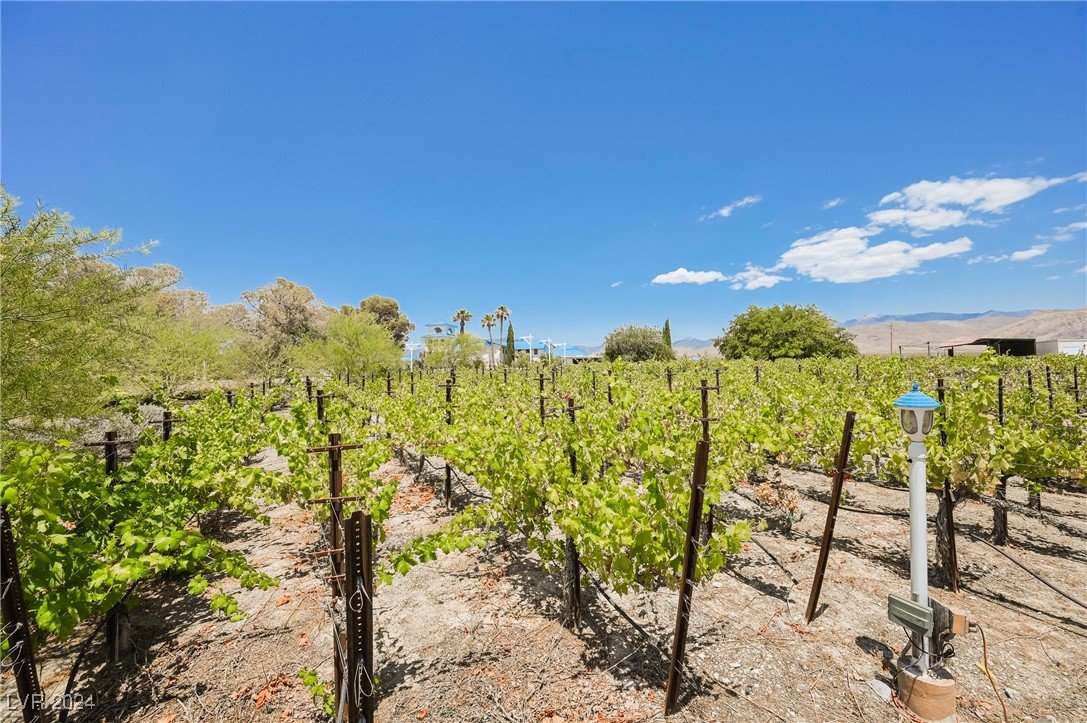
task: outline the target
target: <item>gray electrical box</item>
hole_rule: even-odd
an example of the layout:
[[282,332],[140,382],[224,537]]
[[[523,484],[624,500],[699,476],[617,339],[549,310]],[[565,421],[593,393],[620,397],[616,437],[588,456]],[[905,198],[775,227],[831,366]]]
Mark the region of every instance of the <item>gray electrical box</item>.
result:
[[890,593],[888,597],[888,616],[891,621],[904,627],[908,630],[923,636],[929,636],[933,631],[933,612],[931,608],[916,602],[908,597]]

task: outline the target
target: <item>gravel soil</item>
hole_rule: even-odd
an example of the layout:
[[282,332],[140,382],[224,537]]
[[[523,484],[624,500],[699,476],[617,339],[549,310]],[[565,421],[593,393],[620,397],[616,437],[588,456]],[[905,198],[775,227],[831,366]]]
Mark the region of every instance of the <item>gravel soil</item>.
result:
[[[676,591],[663,589],[610,597],[641,629],[633,627],[588,579],[583,582],[584,628],[578,633],[558,625],[561,596],[557,575],[545,574],[517,534],[502,536],[486,548],[442,556],[377,589],[375,596],[376,660],[380,700],[377,721],[525,721],[541,723],[663,720],[663,687],[678,602]],[[906,634],[886,618],[888,592],[909,593],[908,521],[896,516],[840,511],[817,616],[809,626],[803,619],[827,511],[830,480],[821,474],[777,470],[771,482],[797,510],[791,529],[775,527],[760,533],[718,574],[695,589],[679,711],[669,721],[908,721],[886,690]],[[270,590],[241,590],[223,581],[249,616],[235,624],[210,611],[207,600],[187,595],[185,579],[167,579],[143,591],[131,612],[133,651],[119,667],[105,667],[100,642],[93,643],[75,689],[85,702],[71,713],[72,721],[287,721],[328,719],[296,674],[301,668],[315,668],[326,682],[332,679],[332,636],[324,562],[310,555],[326,546],[312,514],[294,505],[268,506],[269,526],[227,513],[203,520],[206,528],[282,582]],[[993,513],[984,503],[967,501],[955,510],[963,588],[958,595],[933,587],[934,598],[962,609],[986,631],[986,652],[978,631],[956,638],[948,668],[958,682],[958,719],[990,721],[1008,721],[1087,721],[1086,610],[1050,589],[994,549],[969,537],[989,538]],[[1063,514],[1060,528],[1011,512],[1007,554],[1073,597],[1087,601],[1087,494],[1043,495],[1045,510]],[[375,554],[440,527],[451,515],[440,498],[441,474],[419,475],[392,461],[377,474],[401,480],[385,540]],[[47,700],[61,695],[78,648],[94,628],[87,624],[67,643],[38,651]],[[847,483],[847,506],[900,513],[909,509],[906,493],[852,480]],[[455,487],[453,510],[473,502],[469,483]],[[742,509],[755,494],[748,490],[722,501]],[[258,465],[282,469],[285,463],[268,449]],[[1025,503],[1023,488],[1011,485],[1010,500]],[[14,697],[14,684],[7,672],[3,689]],[[4,719],[20,719],[10,703]],[[931,525],[937,501],[929,495]]]

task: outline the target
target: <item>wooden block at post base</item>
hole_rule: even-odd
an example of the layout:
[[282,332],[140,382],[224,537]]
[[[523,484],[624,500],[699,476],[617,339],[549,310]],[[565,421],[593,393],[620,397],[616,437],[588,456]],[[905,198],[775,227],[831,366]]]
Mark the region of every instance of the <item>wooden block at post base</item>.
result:
[[956,719],[956,688],[955,681],[947,671],[941,668],[929,670],[927,675],[920,675],[915,667],[901,669],[896,678],[898,699],[907,709],[920,718],[935,723],[953,723]]

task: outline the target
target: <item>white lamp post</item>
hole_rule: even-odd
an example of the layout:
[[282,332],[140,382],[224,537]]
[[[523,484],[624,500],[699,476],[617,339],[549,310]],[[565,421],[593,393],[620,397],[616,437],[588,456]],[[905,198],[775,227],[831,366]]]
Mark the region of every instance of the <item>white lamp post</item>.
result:
[[421,344],[413,342],[405,345],[409,350],[410,356],[409,367],[410,371],[413,371],[414,350],[418,348],[422,345]]
[[555,345],[557,347],[563,349],[563,355],[562,357],[564,365],[566,360],[566,351],[568,346],[566,342],[562,342]]
[[[892,405],[899,410],[899,419],[902,427],[911,440],[908,450],[910,462],[909,481],[910,503],[910,562],[911,592],[914,601],[925,608],[929,605],[928,588],[927,535],[926,493],[927,483],[927,452],[924,442],[925,437],[933,430],[935,410],[941,406],[939,402],[919,391],[919,384],[913,383],[912,391],[895,400]],[[918,654],[917,665],[922,673],[928,670],[930,661],[924,636],[914,634],[913,645]]]
[[548,360],[550,363],[551,359],[552,343],[553,341],[550,337],[545,339],[541,339],[541,343],[545,344],[547,346],[548,356]]
[[528,345],[529,349],[529,356],[530,362],[532,359],[532,353],[533,349],[532,344],[533,335],[529,334],[528,335],[520,337],[520,339],[526,341]]

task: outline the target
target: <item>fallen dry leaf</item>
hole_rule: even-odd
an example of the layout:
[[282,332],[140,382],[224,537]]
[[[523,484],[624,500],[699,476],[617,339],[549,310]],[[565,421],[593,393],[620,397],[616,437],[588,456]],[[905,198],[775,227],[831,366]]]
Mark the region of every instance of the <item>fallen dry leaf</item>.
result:
[[293,596],[286,594],[276,600],[275,603],[276,606],[281,606],[291,602]]
[[157,720],[156,723],[174,723],[178,716],[178,714],[174,713],[170,713],[164,715]]
[[425,707],[416,712],[416,718],[420,720],[424,719],[428,715],[429,711],[429,707]]
[[259,709],[267,702],[274,699],[274,694],[286,687],[294,686],[294,679],[282,673],[278,673],[276,676],[267,681],[257,694],[253,695],[252,698],[255,702],[255,707]]
[[299,647],[307,647],[309,643],[308,638],[308,632],[302,632],[300,638]]
[[235,691],[228,696],[230,700],[237,700],[242,697],[248,694],[253,686],[250,685],[245,685]]

